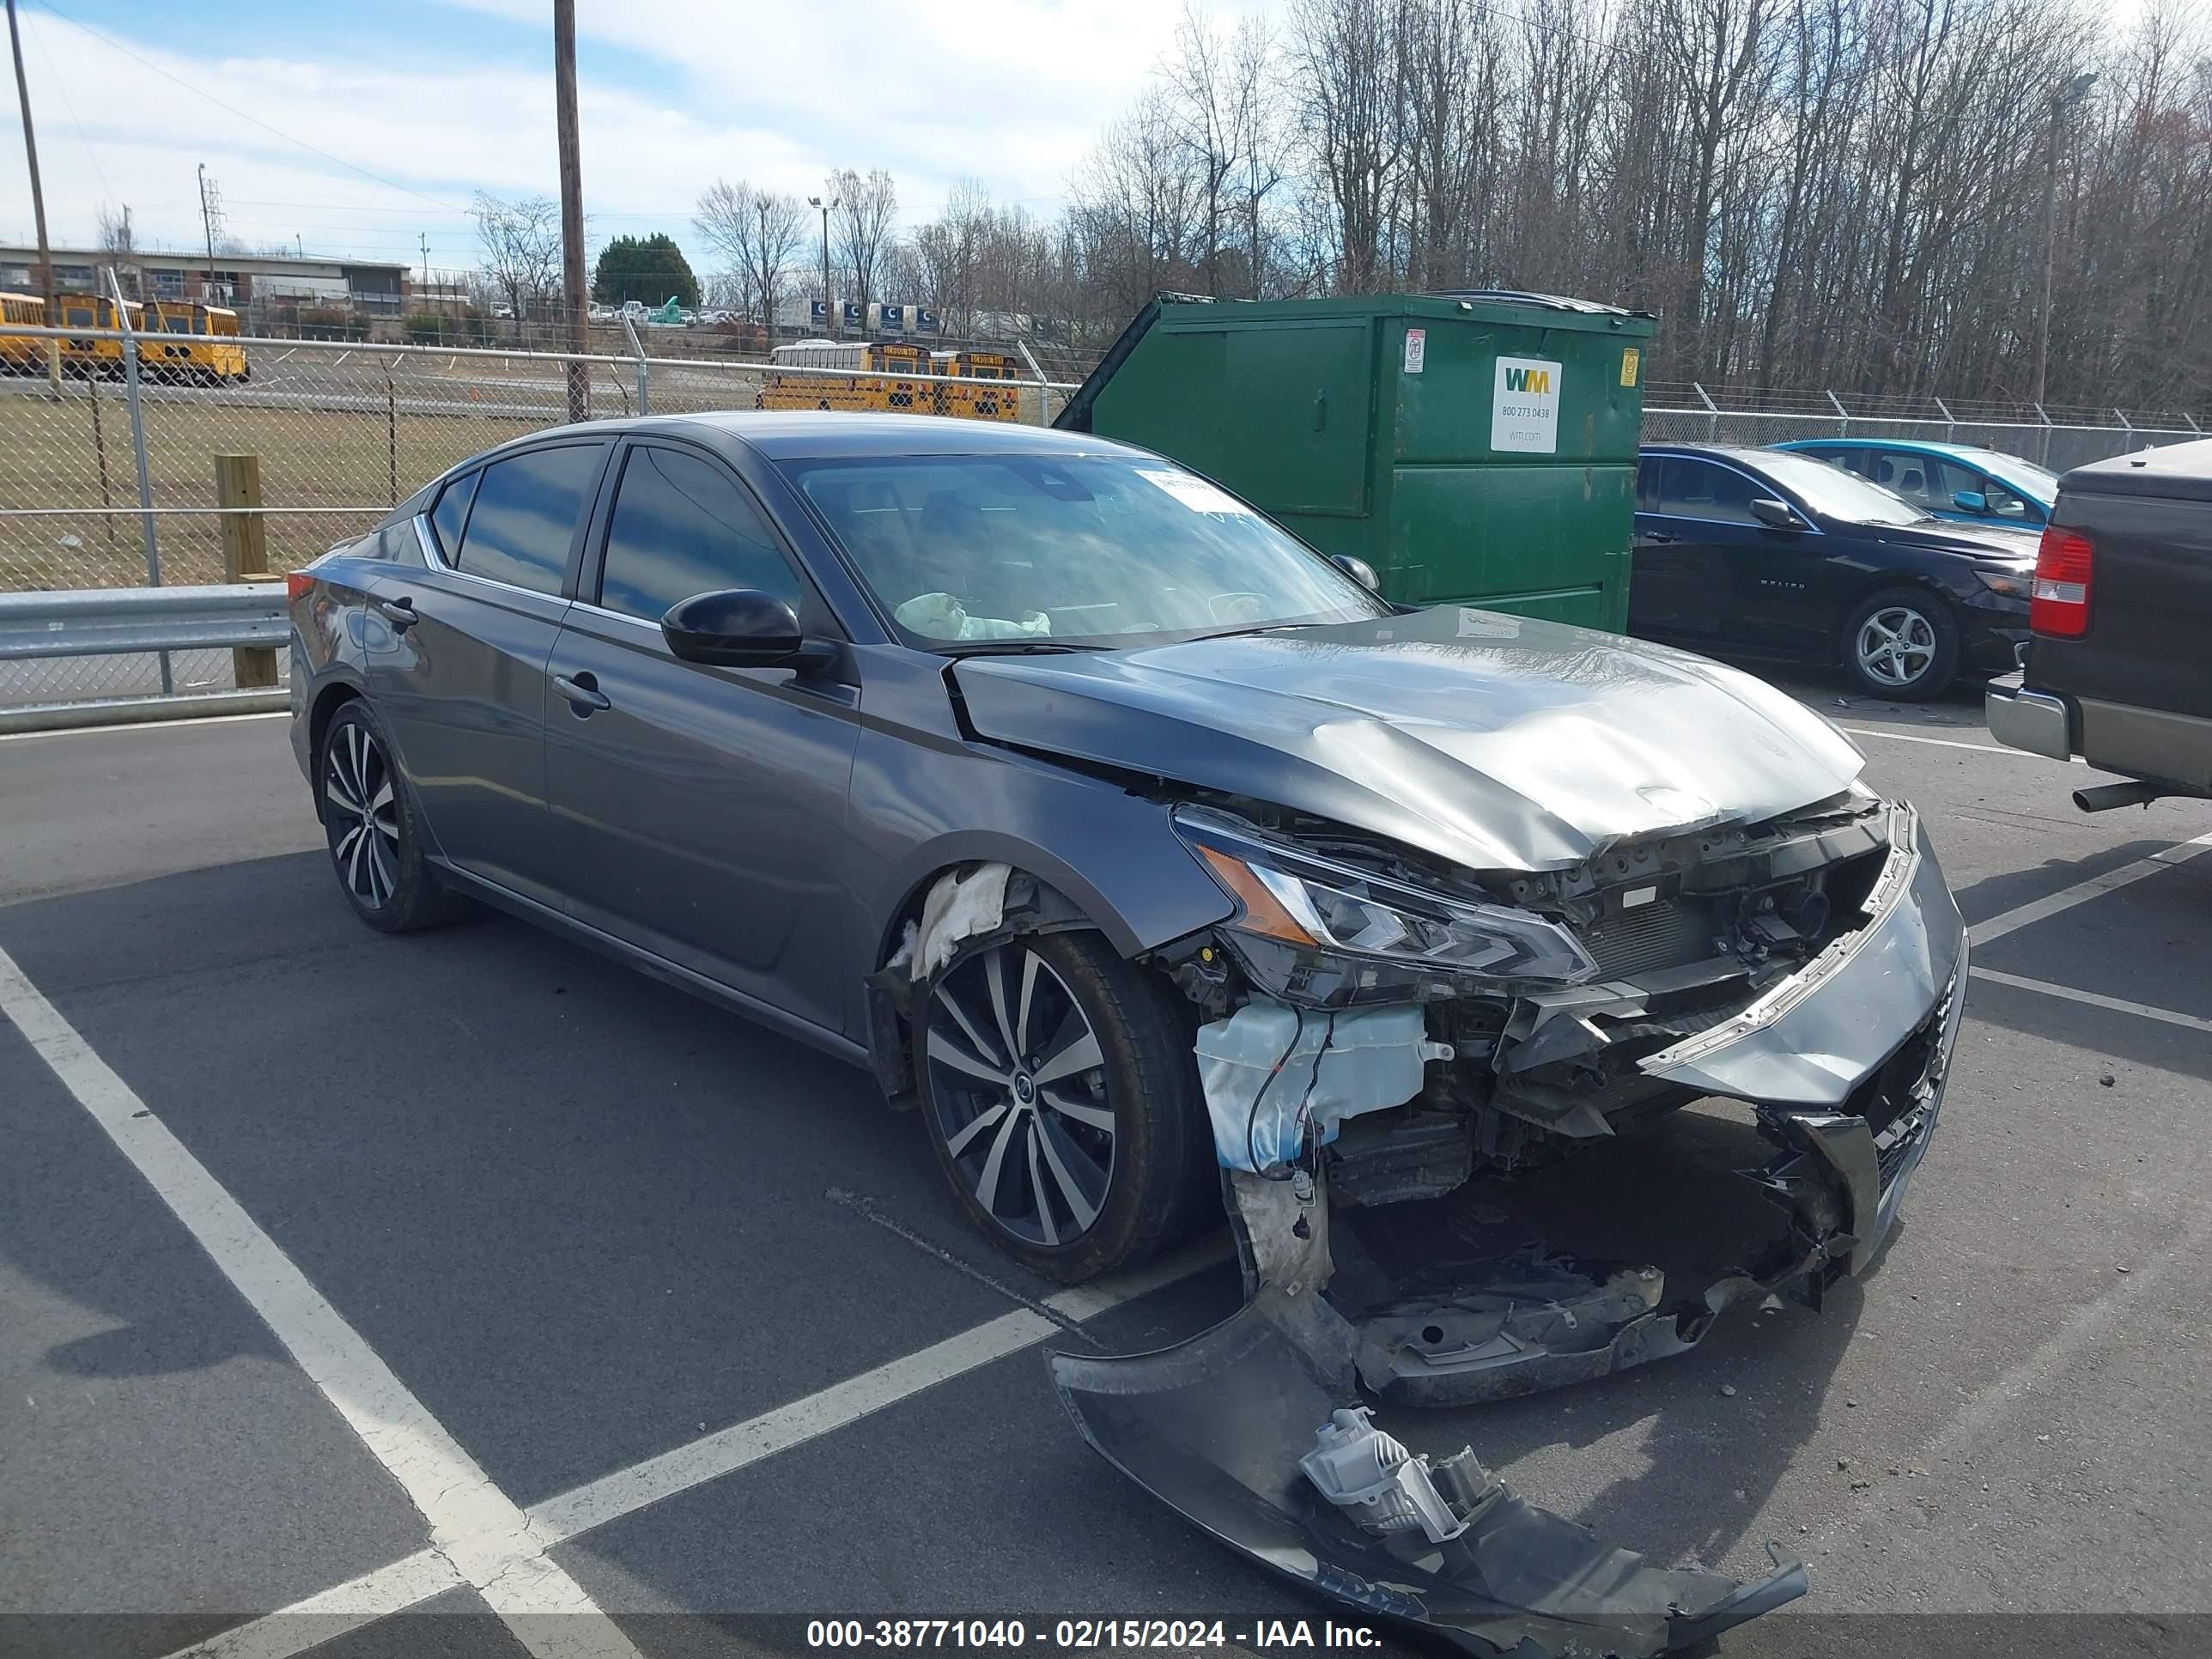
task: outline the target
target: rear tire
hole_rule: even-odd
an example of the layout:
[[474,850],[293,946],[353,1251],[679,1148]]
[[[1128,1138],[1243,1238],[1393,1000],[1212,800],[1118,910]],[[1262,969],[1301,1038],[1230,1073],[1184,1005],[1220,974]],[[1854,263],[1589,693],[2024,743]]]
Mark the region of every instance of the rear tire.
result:
[[1097,933],[1082,931],[1022,936],[955,959],[929,983],[914,1020],[921,1116],[936,1161],[971,1221],[1001,1249],[1045,1278],[1073,1284],[1141,1265],[1188,1236],[1206,1216],[1212,1192],[1211,1141],[1184,1005],[1168,985],[1116,956]]
[[426,838],[411,792],[393,761],[388,739],[368,703],[356,698],[343,704],[333,714],[320,742],[314,774],[335,875],[349,905],[362,921],[380,931],[401,933],[452,921],[463,912],[465,902],[443,887],[424,854]]
[[1855,607],[1845,622],[1840,641],[1843,669],[1855,688],[1868,696],[1906,702],[1925,701],[1941,695],[1956,678],[1960,657],[1960,630],[1948,600],[1922,588],[1894,587],[1875,592]]

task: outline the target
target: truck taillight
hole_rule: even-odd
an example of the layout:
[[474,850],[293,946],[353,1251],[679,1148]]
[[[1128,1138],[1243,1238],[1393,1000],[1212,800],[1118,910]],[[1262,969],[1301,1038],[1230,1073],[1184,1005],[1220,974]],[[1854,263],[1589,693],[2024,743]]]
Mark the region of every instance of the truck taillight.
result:
[[2029,624],[2036,635],[2076,638],[2087,633],[2094,553],[2093,542],[2079,532],[2050,524],[2042,531],[2032,592]]
[[288,603],[297,601],[313,587],[314,579],[309,572],[295,570],[286,574],[286,586]]

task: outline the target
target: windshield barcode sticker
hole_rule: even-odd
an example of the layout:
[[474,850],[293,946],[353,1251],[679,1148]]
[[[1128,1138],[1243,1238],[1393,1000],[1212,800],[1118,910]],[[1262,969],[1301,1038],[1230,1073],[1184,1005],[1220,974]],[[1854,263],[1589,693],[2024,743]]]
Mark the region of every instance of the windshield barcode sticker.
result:
[[1249,516],[1251,509],[1206,480],[1191,474],[1164,469],[1139,469],[1139,475],[1195,512]]

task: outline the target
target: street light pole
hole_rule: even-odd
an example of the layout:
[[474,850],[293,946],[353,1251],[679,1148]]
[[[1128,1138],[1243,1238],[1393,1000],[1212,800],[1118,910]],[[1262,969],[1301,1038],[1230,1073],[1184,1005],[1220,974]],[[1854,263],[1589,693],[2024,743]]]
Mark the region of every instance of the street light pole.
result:
[[839,337],[839,327],[831,290],[830,240],[827,219],[829,211],[841,204],[837,199],[825,199],[819,197],[809,197],[808,203],[820,210],[822,226],[822,264],[825,322],[831,339]]
[[2037,339],[2033,402],[2039,407],[2045,402],[2048,357],[2051,323],[2056,227],[2056,185],[2063,113],[2086,96],[2097,76],[2094,72],[2079,75],[2067,88],[2053,89],[2050,95],[2051,112],[2044,221],[2045,254]]

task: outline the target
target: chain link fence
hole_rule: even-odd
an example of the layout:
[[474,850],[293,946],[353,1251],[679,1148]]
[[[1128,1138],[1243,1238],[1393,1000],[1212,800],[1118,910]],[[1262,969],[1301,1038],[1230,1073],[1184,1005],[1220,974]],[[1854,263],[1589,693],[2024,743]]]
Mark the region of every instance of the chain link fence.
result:
[[[438,471],[501,441],[568,421],[570,365],[581,369],[589,417],[760,408],[764,388],[788,408],[797,389],[823,384],[822,407],[851,405],[830,395],[854,371],[706,356],[648,356],[672,343],[623,331],[623,352],[587,354],[324,340],[9,330],[29,349],[1,353],[0,397],[0,592],[223,581],[225,504],[218,497],[216,456],[256,457],[270,568],[288,571],[365,530]],[[1644,438],[1758,445],[1808,436],[1921,438],[1981,445],[2037,459],[2055,469],[2203,434],[2189,417],[1872,398],[1843,400],[1827,392],[1710,392],[1701,386],[1656,383],[1647,389]],[[0,664],[0,705],[229,687],[229,653],[194,651],[158,660],[125,656]],[[1042,378],[1003,382],[1020,421],[1043,425],[1059,412],[1085,364],[1063,354]],[[64,342],[66,370],[58,382],[41,371],[47,338]],[[878,374],[868,378],[981,388],[974,378]]]

